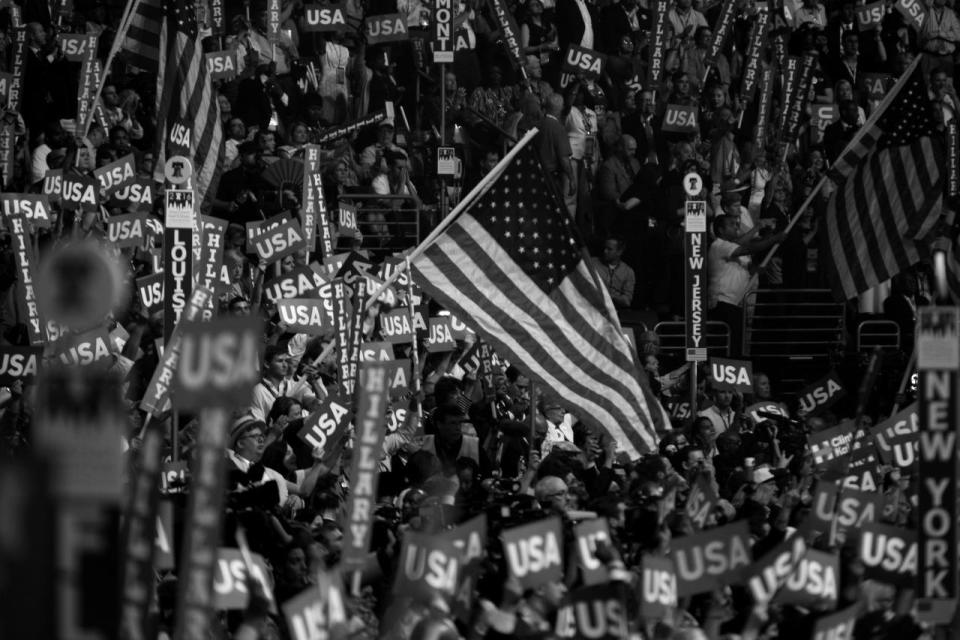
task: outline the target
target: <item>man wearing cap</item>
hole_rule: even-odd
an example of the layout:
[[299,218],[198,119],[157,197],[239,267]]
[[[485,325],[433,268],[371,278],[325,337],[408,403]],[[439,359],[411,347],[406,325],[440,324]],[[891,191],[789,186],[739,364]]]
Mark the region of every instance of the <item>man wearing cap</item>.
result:
[[393,118],[387,117],[379,123],[376,142],[364,148],[360,155],[359,162],[362,178],[373,179],[376,175],[387,171],[386,155],[388,151],[400,153],[406,156],[406,152],[394,143],[395,125]]

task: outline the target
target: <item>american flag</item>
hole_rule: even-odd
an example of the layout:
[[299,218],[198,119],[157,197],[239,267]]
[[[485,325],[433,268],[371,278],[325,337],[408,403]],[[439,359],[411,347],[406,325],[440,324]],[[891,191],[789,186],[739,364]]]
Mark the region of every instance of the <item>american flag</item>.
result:
[[161,39],[161,30],[163,22],[163,9],[160,0],[139,0],[135,5],[128,20],[122,46],[128,57],[128,64],[148,74],[157,74],[159,70]]
[[525,145],[486,192],[411,263],[415,281],[431,296],[469,325],[500,354],[577,411],[583,420],[605,429],[633,459],[656,448],[656,430],[663,427],[663,413],[644,376],[637,368],[607,291],[584,258],[578,236],[552,184],[548,180],[533,149]]
[[158,127],[159,147],[154,178],[163,182],[163,166],[170,151],[168,140],[171,128],[178,123],[185,123],[190,133],[189,156],[193,163],[194,183],[198,202],[202,203],[215,192],[222,168],[224,140],[220,120],[220,109],[207,72],[206,61],[199,38],[195,7],[193,0],[171,0],[165,30],[169,38],[167,55],[158,75]]
[[825,222],[820,231],[828,270],[837,298],[849,299],[883,282],[929,256],[928,240],[941,215],[945,159],[943,143],[935,129],[932,106],[918,61],[919,56],[834,164],[832,172],[840,185],[830,199]]

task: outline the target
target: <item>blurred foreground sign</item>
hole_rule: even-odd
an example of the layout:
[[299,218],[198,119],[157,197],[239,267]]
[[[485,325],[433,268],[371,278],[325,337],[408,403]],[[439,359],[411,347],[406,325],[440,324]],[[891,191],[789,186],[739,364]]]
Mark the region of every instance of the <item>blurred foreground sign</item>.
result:
[[174,392],[178,409],[197,410],[214,406],[230,407],[243,405],[249,402],[251,388],[259,381],[258,366],[260,362],[263,330],[261,319],[247,317],[224,317],[205,323],[192,323],[184,325],[180,347],[180,361],[174,379]]

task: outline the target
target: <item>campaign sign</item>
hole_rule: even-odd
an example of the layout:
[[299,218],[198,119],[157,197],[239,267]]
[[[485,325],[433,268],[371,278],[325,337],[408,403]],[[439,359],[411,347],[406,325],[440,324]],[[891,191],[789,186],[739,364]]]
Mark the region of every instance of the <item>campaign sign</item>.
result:
[[[225,610],[246,609],[249,603],[249,594],[246,583],[247,577],[247,568],[239,549],[231,548],[220,548],[217,553],[217,564],[213,581],[214,608],[218,610]],[[273,605],[271,573],[260,555],[252,552],[250,558],[252,562],[251,577],[259,583],[264,593]]]
[[745,573],[746,580],[751,594],[756,604],[765,604],[770,602],[790,575],[799,564],[806,553],[807,549],[803,536],[795,533],[759,558]]
[[[72,62],[81,62],[89,58],[91,52],[89,50],[90,42],[87,34],[60,33],[57,37],[58,43],[65,58]],[[93,40],[94,45],[97,40]]]
[[452,334],[452,318],[449,316],[436,316],[429,319],[429,336],[425,344],[425,347],[428,353],[452,351],[456,349],[456,342]]
[[623,588],[620,583],[606,583],[606,584],[583,587],[567,594],[561,603],[557,616],[555,631],[557,638],[577,640],[619,640],[628,637],[628,619]]
[[831,372],[823,378],[802,390],[799,395],[799,415],[806,416],[814,415],[830,407],[846,395],[845,391],[838,376],[835,372]]
[[562,72],[575,76],[579,74],[588,79],[597,79],[601,77],[606,63],[606,56],[593,50],[571,44],[568,48],[563,61]]
[[22,347],[6,345],[0,347],[0,386],[10,386],[19,381],[27,383],[32,381],[38,370],[42,348],[38,347]]
[[264,285],[264,295],[271,301],[276,303],[280,300],[306,297],[317,294],[317,290],[323,283],[323,279],[307,266],[297,265],[293,270],[279,277],[273,279]]
[[54,350],[59,361],[63,364],[69,366],[88,366],[108,360],[111,365],[113,351],[109,334],[105,327],[102,326],[81,334],[65,336],[54,345]]
[[312,298],[279,299],[276,304],[280,321],[286,326],[286,330],[295,333],[303,333],[313,335],[319,335],[327,332],[333,328],[331,320],[324,308],[324,300]]
[[1,193],[0,202],[5,217],[16,215],[22,215],[34,228],[50,228],[51,224],[50,211],[50,204],[48,196],[41,194],[29,194]]
[[338,228],[341,230],[358,230],[357,213],[357,207],[348,203],[340,202],[338,205]]
[[408,410],[401,407],[396,407],[389,410],[387,415],[386,426],[388,433],[394,433],[406,423],[408,415]]
[[382,338],[388,342],[395,343],[408,343],[413,339],[414,331],[427,331],[427,325],[424,318],[427,308],[417,306],[412,323],[408,309],[396,309],[380,315],[380,329]]
[[63,169],[51,169],[45,173],[41,189],[41,193],[47,197],[51,203],[55,204],[60,202],[62,190]]
[[854,435],[854,425],[850,422],[844,422],[837,426],[814,433],[808,434],[807,438],[814,464],[820,467],[835,467],[844,461],[842,459],[850,453]]
[[461,569],[461,554],[449,537],[440,535],[433,536],[411,531],[404,534],[395,581],[393,587],[393,593],[397,595],[409,596],[422,603],[429,604],[437,596],[449,601],[455,596]]
[[132,183],[136,176],[134,168],[135,162],[133,154],[131,153],[111,163],[97,169],[93,173],[97,180],[104,195],[108,196],[112,195],[115,191]]
[[744,519],[727,525],[702,532],[673,539],[671,556],[676,568],[678,597],[684,597],[712,590],[724,584],[733,584],[739,581],[742,571],[751,564],[749,525]]
[[577,558],[584,584],[588,585],[599,584],[609,580],[609,573],[606,567],[595,555],[599,544],[611,548],[612,543],[606,518],[598,518],[591,520],[586,520],[575,525],[574,530]]
[[674,398],[667,402],[667,409],[671,418],[671,420],[677,423],[682,423],[688,420],[692,417],[691,405],[690,401],[677,398]]
[[282,213],[265,220],[247,222],[245,227],[246,233],[246,251],[249,253],[256,253],[255,244],[256,239],[267,231],[271,231],[280,227],[287,218]]
[[366,342],[361,343],[360,362],[373,361],[377,361],[381,362],[394,360],[394,348],[392,344],[384,341]]
[[[956,369],[920,369],[919,376],[918,409],[920,430],[918,436],[918,465],[917,512],[920,516],[918,544],[918,566],[922,568],[919,577],[919,596],[923,598],[951,599],[957,596],[957,525],[956,512],[957,490],[957,444],[956,440],[957,400],[956,396],[957,374]],[[917,347],[919,352],[921,343],[918,336]]]
[[259,365],[261,361],[262,333],[262,320],[254,317],[219,317],[207,323],[189,323],[183,326],[180,343],[180,356],[173,382],[173,390],[177,408],[184,410],[200,410],[215,406],[239,406],[249,401],[251,389],[259,380]]
[[696,110],[696,107],[683,105],[669,104],[666,109],[662,126],[663,132],[684,133],[695,133],[699,131],[699,127]]
[[646,619],[654,620],[667,618],[678,603],[677,580],[674,564],[669,558],[645,554],[641,563],[640,613]]
[[927,14],[925,5],[919,0],[896,0],[894,6],[902,15],[907,23],[912,24],[919,32],[922,28]]
[[151,180],[147,178],[136,178],[124,186],[120,187],[113,191],[110,201],[111,204],[116,203],[121,207],[128,208],[132,206],[134,211],[139,212],[150,212],[153,207],[153,184]]
[[296,596],[288,600],[281,605],[293,640],[325,640],[331,637],[330,632],[331,625],[347,621],[342,592],[327,579],[321,582],[321,586],[313,585],[309,586]]
[[163,272],[142,277],[136,280],[137,291],[146,316],[149,316],[161,310],[163,306]]
[[772,401],[761,401],[749,406],[744,410],[744,414],[749,417],[757,423],[770,419],[761,415],[759,412],[776,414],[788,418],[789,414],[785,407],[780,403]]
[[109,219],[107,227],[107,237],[110,242],[120,248],[142,245],[145,239],[146,213],[132,213],[128,214],[113,216]]
[[850,529],[861,529],[865,524],[878,521],[883,511],[883,495],[879,493],[845,488],[841,489],[835,485],[827,482],[819,482],[814,497],[813,508],[802,526],[806,529],[810,528],[822,532],[829,532],[832,539]]
[[327,460],[338,457],[343,447],[350,422],[351,414],[348,401],[341,397],[334,395],[328,395],[319,405],[316,410],[304,420],[304,426],[298,433],[298,437],[312,448],[319,448],[324,450],[323,462],[327,465]]
[[316,4],[304,4],[303,30],[309,32],[338,32],[347,30],[346,2],[326,5]]
[[811,112],[810,121],[810,127],[813,143],[818,144],[822,142],[827,127],[839,118],[839,111],[836,105],[809,104]]
[[449,64],[454,62],[454,43],[453,39],[454,9],[453,0],[436,0],[434,13],[432,46],[433,54],[433,63],[438,64]]
[[866,91],[868,100],[872,103],[878,103],[882,101],[892,83],[892,75],[884,73],[865,73],[863,79],[864,87]]
[[812,636],[813,640],[851,640],[857,616],[860,610],[860,602],[855,604],[841,611],[824,616],[816,620]]
[[359,369],[359,384],[360,390],[355,420],[356,434],[350,476],[352,485],[346,511],[348,518],[344,531],[341,566],[348,570],[355,570],[365,566],[372,533],[373,511],[376,499],[379,470],[379,459],[385,433],[384,425],[386,410],[387,392],[385,371],[380,363],[364,363]]
[[881,1],[859,6],[856,9],[857,22],[861,33],[879,28],[882,21],[885,15],[885,3]]
[[[707,355],[706,336],[706,317],[704,301],[704,294],[707,281],[707,273],[705,255],[708,242],[706,231],[706,202],[702,200],[688,200],[685,205],[684,260],[685,332],[686,361],[704,361]],[[698,173],[690,173],[685,179],[685,189],[689,194],[698,195],[702,190],[702,180]]]
[[911,469],[916,464],[917,458],[919,423],[918,404],[913,403],[873,428],[872,433],[877,448],[884,463],[894,465],[902,469]]
[[667,47],[667,30],[669,25],[667,13],[670,6],[669,0],[654,0],[650,8],[652,22],[650,32],[650,52],[649,56],[650,62],[648,70],[648,84],[652,87],[658,87],[663,77],[665,52]]
[[711,66],[715,65],[733,29],[735,17],[739,11],[738,4],[732,0],[725,0],[721,9],[721,13],[714,27],[713,39],[707,50],[705,58],[705,62]]
[[87,212],[97,212],[100,203],[99,196],[99,184],[94,177],[75,174],[62,175],[60,198],[62,209],[73,211],[79,210]]
[[517,579],[524,590],[533,588],[563,578],[563,541],[562,526],[559,517],[551,517],[503,531],[502,536],[504,550],[510,574]]
[[745,393],[753,393],[753,374],[751,362],[714,357],[710,359],[709,379],[715,389],[738,391]]
[[773,600],[774,603],[792,604],[800,606],[825,605],[832,607],[836,605],[838,597],[839,573],[839,560],[838,555],[812,549],[807,549],[806,553],[780,588]]
[[218,51],[205,54],[208,74],[212,81],[222,80],[227,81],[233,80],[237,75],[238,64],[236,51],[224,50],[226,51]]
[[365,31],[367,38],[367,43],[371,45],[388,42],[403,41],[410,39],[407,27],[405,15],[398,13],[390,14],[371,16],[366,16],[365,21]]
[[455,548],[459,551],[462,563],[462,572],[469,572],[480,569],[486,556],[487,534],[487,515],[482,513],[444,533],[451,539]]
[[264,264],[269,265],[297,252],[302,252],[306,250],[306,242],[303,236],[299,223],[291,219],[287,219],[276,228],[262,233],[254,239],[254,251]]
[[904,529],[881,523],[866,523],[861,531],[860,544],[860,558],[864,566],[864,577],[896,585],[912,585],[917,578],[917,532],[912,529]]

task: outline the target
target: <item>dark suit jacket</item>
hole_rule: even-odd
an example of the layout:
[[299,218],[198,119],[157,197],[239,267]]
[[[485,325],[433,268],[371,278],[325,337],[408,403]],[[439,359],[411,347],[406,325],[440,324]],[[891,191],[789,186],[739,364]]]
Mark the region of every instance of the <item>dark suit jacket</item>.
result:
[[[585,25],[580,11],[575,0],[558,0],[556,8],[556,23],[558,34],[558,40],[561,56],[565,56],[567,48],[571,44],[579,45],[585,30]],[[600,24],[597,12],[594,6],[588,3],[587,5],[594,29],[594,47],[601,46],[597,39],[597,35],[599,32]]]

